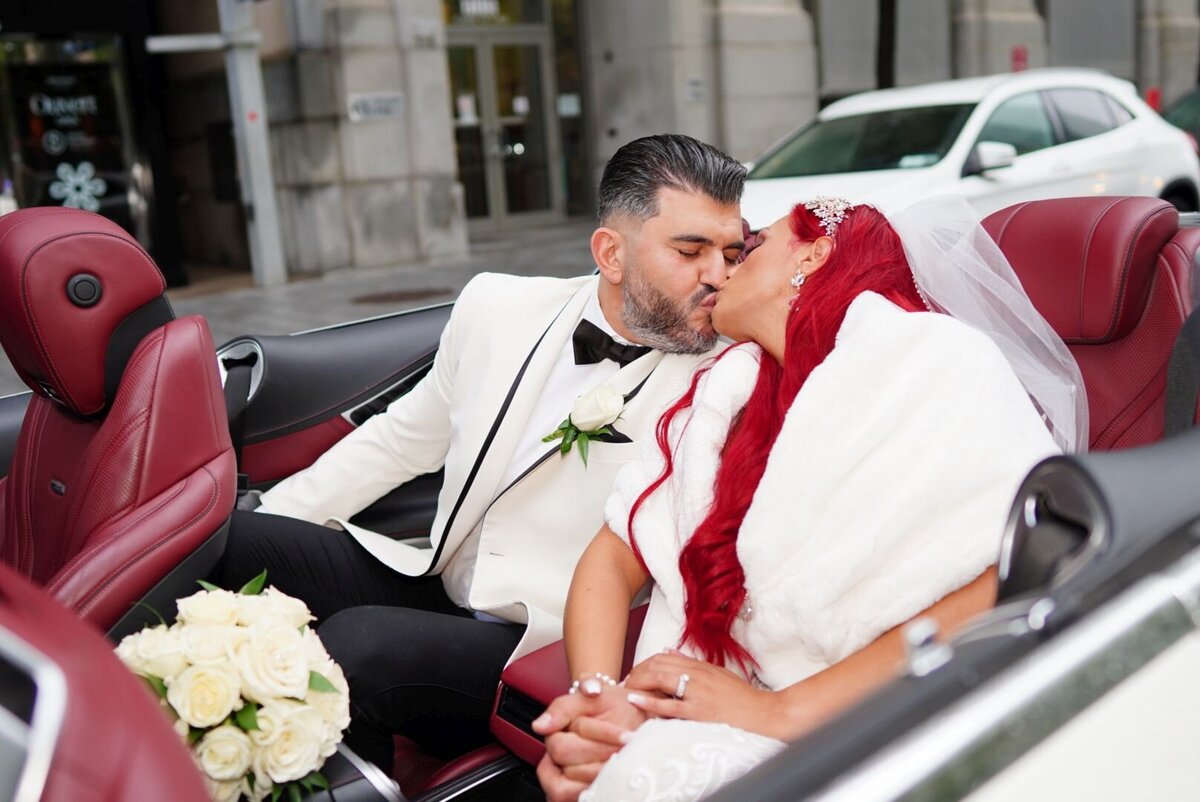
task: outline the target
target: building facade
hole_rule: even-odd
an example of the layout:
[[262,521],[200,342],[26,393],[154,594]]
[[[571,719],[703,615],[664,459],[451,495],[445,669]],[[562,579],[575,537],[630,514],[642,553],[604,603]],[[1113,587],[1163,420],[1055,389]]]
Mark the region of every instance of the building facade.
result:
[[[437,260],[466,254],[474,237],[590,213],[598,172],[617,147],[634,137],[671,130],[694,135],[748,161],[833,99],[863,90],[1052,65],[1095,66],[1134,81],[1147,96],[1168,101],[1196,85],[1200,50],[1200,9],[1196,0],[261,0],[253,3],[263,74],[275,197],[289,275]],[[219,31],[218,0],[145,0],[122,13],[97,13],[80,0],[11,0],[0,12],[0,117],[9,151],[0,168],[0,202],[94,204],[138,235],[181,283],[189,265],[218,264],[248,269],[247,220],[225,62],[220,52],[149,55],[145,37]]]

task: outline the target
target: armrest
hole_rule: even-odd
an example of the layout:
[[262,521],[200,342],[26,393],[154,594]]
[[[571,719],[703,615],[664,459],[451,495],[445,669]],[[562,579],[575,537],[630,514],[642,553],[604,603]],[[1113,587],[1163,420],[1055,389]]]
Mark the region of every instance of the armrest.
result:
[[[571,683],[565,653],[565,642],[560,640],[546,646],[509,664],[502,674],[491,721],[491,731],[502,744],[527,763],[536,764],[545,752],[541,737],[533,732],[531,724],[552,700],[566,691]],[[646,611],[647,604],[631,609],[626,638],[625,659],[622,669],[622,677],[629,671]]]

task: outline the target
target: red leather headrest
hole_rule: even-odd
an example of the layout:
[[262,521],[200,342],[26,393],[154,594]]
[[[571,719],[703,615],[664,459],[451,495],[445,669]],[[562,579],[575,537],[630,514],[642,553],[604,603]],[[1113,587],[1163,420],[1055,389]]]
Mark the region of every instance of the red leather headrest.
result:
[[[107,406],[105,364],[113,334],[132,313],[161,297],[166,287],[162,275],[141,246],[119,226],[99,215],[75,209],[47,207],[19,210],[0,217],[0,342],[19,375],[34,391],[55,399],[81,415],[96,415]],[[124,352],[125,358],[145,332],[124,331],[124,336],[136,338]],[[110,393],[116,382],[109,381]]]
[[1180,227],[1176,210],[1165,201],[1148,197],[1084,197],[1033,201],[1008,207],[989,216],[982,224],[1007,256],[1034,305],[1068,344],[1099,344],[1120,338],[1131,332],[1144,310],[1160,251]]

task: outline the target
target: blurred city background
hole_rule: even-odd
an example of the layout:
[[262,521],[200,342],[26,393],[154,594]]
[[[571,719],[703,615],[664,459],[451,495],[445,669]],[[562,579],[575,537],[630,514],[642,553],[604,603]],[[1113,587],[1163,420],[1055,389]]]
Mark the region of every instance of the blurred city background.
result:
[[1153,107],[1169,103],[1196,85],[1200,47],[1200,4],[1195,0],[216,0],[148,0],[101,4],[88,0],[7,0],[0,9],[0,125],[6,145],[0,163],[0,209],[62,203],[98,210],[138,236],[173,284],[225,289],[361,268],[450,264],[467,258],[473,244],[590,216],[597,173],[617,146],[638,136],[665,131],[689,133],[748,161],[837,98],[865,90],[1052,66],[1091,66],[1132,81]]

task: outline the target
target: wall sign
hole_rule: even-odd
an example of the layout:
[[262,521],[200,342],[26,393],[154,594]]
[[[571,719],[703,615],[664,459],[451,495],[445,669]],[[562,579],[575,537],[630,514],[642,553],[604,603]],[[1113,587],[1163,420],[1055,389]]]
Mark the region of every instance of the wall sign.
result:
[[360,122],[404,118],[404,94],[400,92],[378,92],[376,93],[361,93],[351,94],[348,99],[348,115],[351,122]]

